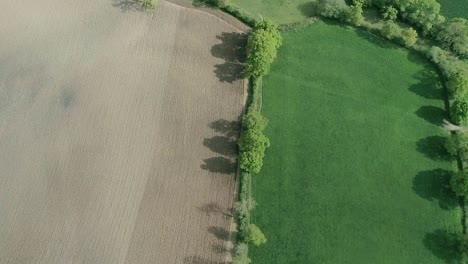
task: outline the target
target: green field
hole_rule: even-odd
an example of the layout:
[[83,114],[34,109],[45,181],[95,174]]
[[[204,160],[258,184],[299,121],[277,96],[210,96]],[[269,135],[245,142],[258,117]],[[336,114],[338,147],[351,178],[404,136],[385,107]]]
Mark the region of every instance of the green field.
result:
[[460,17],[467,18],[468,20],[468,2],[465,0],[438,0],[438,1],[441,5],[442,14],[448,18]]
[[253,181],[254,196],[259,205],[253,212],[252,219],[264,232],[269,241],[260,248],[251,247],[250,253],[253,263],[381,264],[452,263],[456,257],[452,252],[451,233],[461,231],[461,211],[456,200],[444,186],[447,182],[447,172],[456,169],[456,163],[448,160],[443,149],[443,137],[445,133],[439,126],[445,116],[442,90],[438,88],[438,76],[427,63],[415,55],[354,29],[317,22],[302,31],[283,33],[284,43],[270,73],[264,80],[263,114],[271,121],[266,133],[270,138],[272,146],[267,150],[265,163],[261,173]]
[[312,14],[312,6],[310,0],[293,0],[295,1],[287,0],[232,0],[233,4],[234,3],[255,17],[260,16],[266,17],[272,19],[276,23],[280,24],[300,21],[308,17]]

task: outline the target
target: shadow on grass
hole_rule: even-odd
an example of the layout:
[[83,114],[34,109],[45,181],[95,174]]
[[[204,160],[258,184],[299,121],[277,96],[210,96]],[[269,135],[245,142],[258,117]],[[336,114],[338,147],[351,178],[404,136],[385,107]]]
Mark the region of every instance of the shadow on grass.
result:
[[461,255],[459,250],[460,244],[460,234],[439,229],[431,233],[427,233],[423,239],[423,243],[427,249],[428,249],[437,257],[445,261],[446,263],[451,264],[459,263],[461,259]]
[[201,165],[201,168],[209,171],[215,173],[228,174],[226,175],[233,174],[236,172],[236,163],[227,158],[223,157],[214,157],[212,158],[204,159],[204,164]]
[[133,11],[144,11],[144,10],[139,0],[113,0],[112,6],[119,8],[122,12]]
[[451,190],[449,184],[452,172],[446,170],[440,169],[435,169],[433,170],[423,171],[418,173],[414,178],[412,187],[415,193],[421,197],[430,201],[438,201],[439,206],[443,209],[449,210],[455,208],[459,206],[459,202],[455,194]]
[[[440,84],[440,79],[437,73],[433,70],[432,70],[426,65],[425,69],[412,76],[419,81],[408,89],[414,93],[425,98],[429,99],[433,99],[442,100],[444,97],[444,90],[441,83]],[[421,59],[415,58],[414,62],[418,63],[422,63]],[[413,56],[408,56],[411,57]]]
[[443,120],[447,120],[449,119],[447,114],[446,111],[438,107],[432,106],[421,106],[415,113],[417,116],[427,121],[428,122],[437,126],[441,126],[443,124]]
[[310,1],[312,2],[303,3],[298,6],[299,11],[305,16],[308,17],[310,17],[318,15],[317,7],[318,5],[317,1]]
[[445,161],[452,160],[451,156],[449,155],[444,146],[445,144],[446,138],[441,136],[430,136],[419,140],[416,144],[416,149],[421,153],[425,155],[426,157],[436,161]]
[[211,53],[213,56],[224,60],[225,62],[222,64],[215,65],[215,69],[214,72],[218,78],[222,82],[227,82],[231,83],[235,81],[243,78],[244,74],[245,67],[244,63],[246,59],[246,53],[245,49],[247,41],[247,35],[242,33],[232,32],[224,32],[217,36],[217,40],[218,38],[222,42],[211,47]]

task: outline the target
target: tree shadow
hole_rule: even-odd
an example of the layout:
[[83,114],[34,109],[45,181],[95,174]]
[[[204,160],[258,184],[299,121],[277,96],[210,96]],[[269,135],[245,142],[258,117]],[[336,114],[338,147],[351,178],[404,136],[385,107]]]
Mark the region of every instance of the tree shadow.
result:
[[219,79],[223,82],[227,82],[232,83],[237,80],[243,79],[245,66],[241,64],[237,63],[226,62],[223,64],[219,64],[215,65],[215,68],[214,72]]
[[387,39],[380,35],[379,34],[376,29],[370,29],[366,31],[360,29],[356,29],[358,30],[355,30],[357,36],[361,37],[362,38],[379,47],[387,49],[395,49],[400,48],[400,46]]
[[[444,90],[440,81],[438,74],[434,71],[426,67],[426,69],[417,73],[413,77],[419,81],[415,85],[410,86],[409,90],[414,93],[425,98],[430,99],[442,100],[444,96]],[[421,63],[421,60],[415,59],[419,63]]]
[[310,1],[312,2],[303,3],[298,6],[299,11],[305,16],[308,17],[310,17],[318,15],[317,7],[318,5],[317,1]]
[[204,164],[201,165],[201,168],[208,171],[215,173],[228,174],[226,175],[233,174],[236,172],[236,163],[227,158],[223,157],[214,157],[212,158],[204,159]]
[[416,111],[415,112],[416,115],[432,124],[439,126],[443,125],[443,120],[448,118],[446,111],[438,107],[432,106],[422,106]]
[[211,128],[216,132],[223,134],[228,137],[236,137],[239,135],[240,129],[240,122],[236,120],[234,121],[230,121],[223,119],[219,119],[219,120],[211,122],[209,125],[210,129]]
[[246,52],[245,48],[247,43],[247,35],[243,33],[231,32],[224,32],[219,35],[215,37],[222,42],[213,46],[210,51],[213,56],[217,58],[223,59],[225,62],[222,64],[215,65],[215,69],[214,72],[218,78],[222,82],[227,82],[231,83],[235,81],[243,78],[245,66],[244,63],[246,59]]
[[213,252],[214,252],[218,254],[224,254],[228,252],[229,252],[231,251],[227,249],[224,245],[220,244],[216,244],[212,245],[212,247]]
[[460,246],[460,239],[461,235],[457,233],[439,229],[431,233],[427,233],[424,238],[423,241],[424,246],[428,249],[437,257],[445,261],[446,263],[451,264],[459,263],[461,259],[461,254],[459,250]]
[[433,170],[423,171],[418,173],[413,180],[413,190],[421,197],[430,201],[438,201],[439,206],[443,209],[449,210],[455,208],[460,204],[456,196],[452,191],[449,184],[452,172],[446,170],[440,169],[435,169]]
[[224,136],[215,136],[213,137],[204,139],[203,145],[208,148],[214,152],[218,153],[225,156],[234,157],[237,153],[237,146],[236,141]]
[[446,150],[444,145],[445,145],[446,138],[441,136],[430,136],[419,140],[416,144],[416,149],[421,153],[425,155],[426,157],[436,161],[447,161],[452,159],[448,152]]
[[208,203],[198,208],[203,212],[210,216],[211,215],[221,215],[227,218],[232,217],[233,215],[232,209],[226,209],[222,208],[216,203]]
[[230,232],[227,230],[221,227],[212,226],[208,228],[208,232],[212,234],[219,239],[225,241],[229,241],[230,236]]
[[144,11],[143,7],[141,5],[140,0],[111,0],[113,1],[112,6],[119,8],[122,12],[133,11],[140,11],[138,12]]

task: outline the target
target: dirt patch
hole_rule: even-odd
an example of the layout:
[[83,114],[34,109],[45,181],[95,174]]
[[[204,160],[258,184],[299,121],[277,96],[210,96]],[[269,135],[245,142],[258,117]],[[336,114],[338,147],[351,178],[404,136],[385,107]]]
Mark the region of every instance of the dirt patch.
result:
[[[27,0],[22,2],[0,1],[0,35],[9,37],[0,40],[0,169],[0,263],[223,263],[229,251],[229,240],[235,184],[235,140],[238,135],[238,123],[243,103],[242,56],[240,47],[245,40],[239,30],[215,16],[161,0],[155,13],[144,13],[128,6],[116,5],[117,1],[65,1],[55,0],[39,1]],[[219,130],[215,124],[232,124]],[[219,47],[230,47],[224,53]]]

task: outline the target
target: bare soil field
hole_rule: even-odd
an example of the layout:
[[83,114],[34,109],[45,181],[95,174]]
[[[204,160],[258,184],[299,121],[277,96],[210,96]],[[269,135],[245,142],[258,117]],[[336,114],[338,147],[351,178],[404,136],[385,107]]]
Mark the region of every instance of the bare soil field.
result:
[[223,263],[228,255],[232,204],[235,190],[236,153],[235,140],[238,135],[238,122],[244,102],[243,82],[241,78],[244,38],[237,29],[214,15],[162,1],[154,13],[142,12],[133,1],[91,0],[70,1],[54,0],[1,0],[0,5],[0,263],[42,263],[46,264],[93,263],[136,263],[140,264]]

